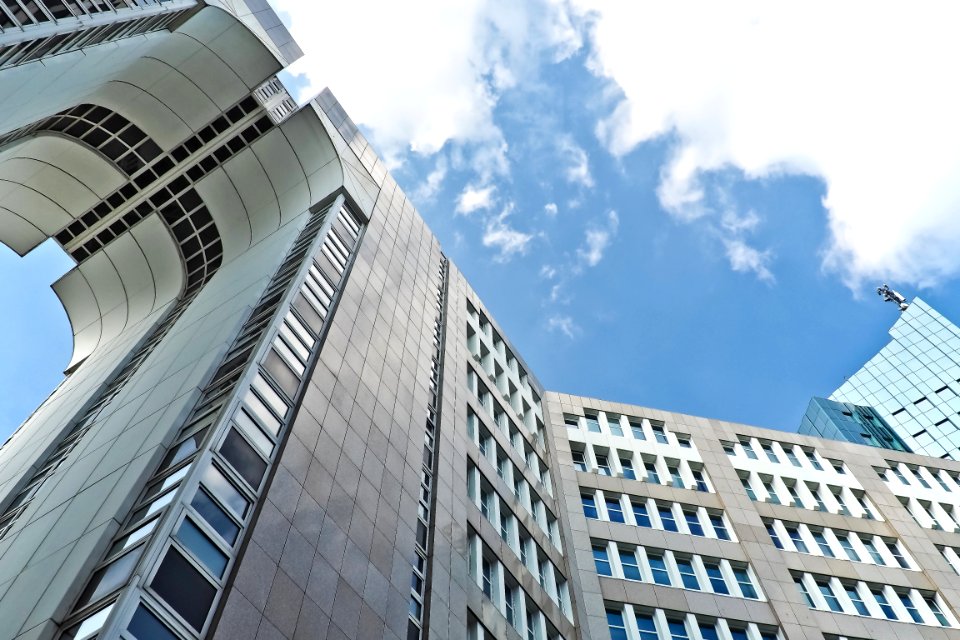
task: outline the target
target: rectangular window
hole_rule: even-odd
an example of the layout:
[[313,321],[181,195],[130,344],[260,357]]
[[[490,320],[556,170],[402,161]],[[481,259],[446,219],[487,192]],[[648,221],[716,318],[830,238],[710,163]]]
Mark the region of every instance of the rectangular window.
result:
[[623,613],[619,611],[611,609],[606,609],[606,613],[608,628],[610,634],[611,640],[629,640]]
[[806,456],[815,470],[822,470],[822,467],[815,454],[813,451],[805,451]]
[[585,517],[593,519],[599,519],[597,507],[595,499],[592,495],[581,494],[581,500]]
[[613,572],[610,568],[610,559],[607,553],[607,548],[598,545],[593,547],[593,562],[597,567],[597,573],[603,576],[612,576]]
[[597,453],[596,457],[598,469],[598,473],[601,475],[612,476],[611,471],[609,465],[608,459],[606,455],[598,454]]
[[607,420],[609,429],[612,435],[617,436],[624,436],[623,431],[620,425],[620,417],[616,415],[607,414]]
[[481,561],[482,567],[482,591],[488,598],[493,599],[493,564],[484,556]]
[[821,496],[820,492],[822,487],[818,486],[810,491],[814,497],[817,504],[816,510],[824,512],[827,512],[828,510]]
[[720,637],[717,631],[715,624],[700,622],[699,625],[699,629],[702,640],[720,640]]
[[668,469],[671,479],[671,486],[679,488],[684,488],[684,484],[678,467],[674,466],[669,466]]
[[675,619],[673,620],[668,620],[668,627],[670,634],[670,640],[689,640],[689,636],[686,627],[684,619]]
[[254,449],[239,433],[236,429],[231,429],[218,450],[222,456],[253,489],[258,489],[267,468],[267,464]]
[[595,433],[600,433],[601,431],[598,419],[596,415],[589,415],[589,414],[585,416],[586,425],[587,425],[588,431]]
[[621,549],[619,551],[619,555],[625,579],[638,581],[642,580],[638,563],[634,551]]
[[151,582],[151,588],[196,631],[202,630],[217,592],[216,587],[212,584],[175,548],[170,547]]
[[776,532],[774,525],[772,523],[768,523],[765,525],[769,536],[774,544],[778,549],[783,549],[783,546]]
[[681,579],[684,587],[688,589],[699,590],[700,588],[699,582],[690,559],[684,558],[676,557],[676,562]]
[[757,459],[757,455],[755,451],[752,447],[750,441],[747,439],[742,439],[739,441],[748,458],[755,460]]
[[583,451],[572,451],[572,457],[574,466],[577,471],[586,472],[587,468],[585,459]]
[[[132,617],[127,629],[132,634],[137,638],[141,638],[147,640],[177,640],[178,636],[174,635],[161,620],[143,605],[141,603]],[[89,636],[78,634],[76,638],[85,638]]]
[[645,434],[642,427],[641,423],[631,420],[629,424],[630,424],[631,431],[634,438],[640,440],[646,440]]
[[862,541],[875,564],[882,566],[886,565],[885,564],[884,560],[877,548],[873,539],[869,538],[864,538]]
[[898,595],[901,602],[911,618],[916,623],[923,623],[923,619],[916,607],[913,603],[911,598],[908,593],[899,592]]
[[941,609],[935,597],[931,596],[923,598],[925,602],[941,626],[951,626]]
[[[637,624],[640,635],[640,640],[657,640],[659,638],[654,620],[652,614],[641,614],[637,613],[636,618]],[[619,638],[614,638],[611,640],[619,640]],[[624,640],[627,636],[623,636]]]
[[779,505],[781,503],[780,499],[773,486],[771,481],[762,481],[764,488],[768,495],[768,502]]
[[678,532],[678,527],[674,516],[670,506],[662,506],[658,505],[658,512],[663,529],[667,531]]
[[705,561],[704,566],[712,588],[713,592],[719,594],[728,595],[729,591],[723,576],[719,563],[715,561]]
[[885,544],[901,568],[908,569],[911,567],[901,552],[898,544],[894,541],[885,541]]
[[709,517],[711,524],[718,539],[725,540],[731,540],[725,524],[725,522],[722,516],[718,514],[709,514]]
[[624,513],[619,498],[606,498],[605,503],[610,521],[620,523],[625,523]]
[[646,481],[650,483],[660,484],[660,479],[654,463],[650,462],[645,462],[644,466],[647,472]]
[[816,608],[814,603],[809,593],[806,588],[801,576],[794,576],[794,581],[800,593],[802,598],[809,608]]
[[637,526],[652,528],[651,522],[646,503],[632,502],[632,507]]
[[628,479],[635,480],[636,476],[631,460],[627,458],[621,457],[619,459],[623,475],[623,477]]
[[203,564],[207,567],[214,576],[221,578],[228,562],[228,558],[204,532],[188,518],[184,518],[177,531],[176,538]]
[[864,616],[870,616],[869,612],[855,585],[844,585],[845,592],[853,604],[858,614]]
[[692,474],[694,478],[695,482],[695,490],[702,492],[709,492],[709,488],[706,481],[702,471],[698,469],[692,469]]
[[683,514],[690,534],[698,536],[705,536],[704,531],[699,519],[697,511],[684,510]]
[[659,425],[652,425],[652,429],[655,437],[655,440],[659,443],[664,444],[668,444],[668,439],[663,426]]
[[862,561],[852,544],[850,538],[853,534],[848,534],[845,536],[837,536],[841,546],[844,550],[847,556],[851,561],[860,562]]
[[891,620],[898,620],[897,615],[881,589],[870,589],[871,593],[875,599],[885,617]]
[[758,595],[756,589],[753,584],[746,567],[740,567],[733,565],[731,565],[733,573],[735,577],[743,597],[751,599],[758,599]]
[[670,581],[669,574],[663,557],[662,555],[648,552],[647,554],[647,558],[650,568],[653,581],[657,584],[670,586]]
[[823,532],[821,531],[811,531],[812,535],[822,553],[826,557],[834,558],[835,556]]
[[767,443],[761,443],[761,447],[766,455],[770,462],[774,463],[779,464],[779,459],[776,455],[773,449],[771,444]]
[[803,553],[808,553],[808,549],[801,536],[799,529],[795,525],[790,527],[786,527],[786,530],[794,545],[796,551]]
[[564,414],[564,422],[567,428],[571,430],[575,430],[579,431],[579,419],[575,416],[568,415]]
[[792,447],[784,447],[785,454],[793,466],[797,467],[801,467],[801,464]]
[[842,612],[842,608],[838,599],[834,593],[829,583],[825,581],[817,581],[817,585],[827,604],[830,610],[836,612]]
[[749,482],[748,478],[740,477],[741,483],[747,494],[749,498],[753,501],[757,500],[756,496]]

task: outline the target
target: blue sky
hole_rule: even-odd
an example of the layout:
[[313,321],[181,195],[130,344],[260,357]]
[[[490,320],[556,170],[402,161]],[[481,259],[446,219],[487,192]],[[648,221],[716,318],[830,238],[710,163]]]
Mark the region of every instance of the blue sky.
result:
[[[909,295],[920,295],[950,318],[960,318],[958,296],[960,172],[960,94],[937,77],[957,55],[950,4],[931,5],[922,31],[903,35],[903,48],[890,48],[891,34],[903,32],[896,5],[808,3],[797,9],[766,3],[629,3],[582,0],[419,2],[416,10],[393,3],[316,3],[309,0],[276,0],[308,56],[290,71],[304,99],[328,85],[393,168],[392,172],[546,388],[776,428],[795,429],[811,395],[827,395],[885,343],[898,311],[878,298],[873,289],[886,280]],[[70,356],[67,320],[47,286],[65,267],[65,260],[46,248],[22,261],[0,248],[0,268],[6,311],[0,312],[0,336],[6,336],[0,435],[14,428],[53,387]],[[329,23],[366,24],[364,53],[357,53],[356,31],[318,29]],[[874,24],[860,20],[869,5]]]

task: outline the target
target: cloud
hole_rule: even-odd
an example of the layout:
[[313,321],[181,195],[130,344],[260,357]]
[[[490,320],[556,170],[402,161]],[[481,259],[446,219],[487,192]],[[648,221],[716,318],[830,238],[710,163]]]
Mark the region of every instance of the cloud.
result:
[[555,267],[548,265],[543,265],[540,270],[540,277],[550,280],[557,276],[557,270]]
[[544,211],[547,216],[552,217],[556,216],[558,212],[558,207],[556,203],[550,202],[552,203],[547,203],[544,207]]
[[760,251],[749,245],[742,239],[734,237],[723,239],[727,257],[733,270],[739,272],[753,272],[760,280],[770,283],[774,283],[774,276],[768,267],[771,257],[770,250]]
[[491,185],[483,187],[476,187],[468,184],[458,198],[455,210],[457,213],[466,215],[478,210],[486,210],[491,208],[495,203],[495,196],[496,186]]
[[518,254],[525,254],[534,235],[519,231],[508,224],[506,220],[512,211],[513,206],[511,202],[501,213],[490,218],[486,223],[482,241],[484,247],[495,248],[500,252],[493,259],[498,262],[507,262]]
[[432,199],[438,192],[447,174],[448,168],[448,162],[445,156],[440,156],[437,161],[433,170],[429,173],[424,181],[414,190],[413,197],[419,201],[424,201]]
[[[505,137],[494,121],[493,112],[503,92],[534,77],[542,60],[564,59],[580,46],[580,36],[561,0],[541,0],[519,3],[508,0],[419,0],[402,4],[385,0],[366,2],[317,2],[313,0],[271,0],[276,9],[289,15],[290,31],[307,55],[292,66],[289,73],[300,76],[298,99],[306,100],[328,85],[354,120],[364,126],[384,160],[396,167],[407,153],[434,154],[450,142],[463,147],[475,158],[476,170],[484,178],[507,167]],[[358,31],[344,25],[362,25],[362,44],[357,39]]]
[[602,260],[605,251],[616,234],[619,226],[619,219],[616,211],[609,211],[606,223],[603,227],[596,226],[588,227],[585,233],[584,244],[576,251],[580,261],[590,267],[596,266]]
[[565,177],[568,182],[582,186],[586,188],[592,188],[594,185],[594,180],[591,174],[589,166],[589,158],[585,150],[576,144],[570,135],[565,135],[560,137],[558,143],[561,154],[568,164],[565,170]]
[[[803,4],[748,1],[729,3],[683,0],[663,3],[610,0],[574,0],[577,15],[588,20],[589,69],[610,82],[607,94],[616,98],[596,128],[597,136],[611,153],[623,156],[645,142],[660,140],[668,143],[668,158],[660,177],[658,195],[663,208],[681,220],[697,220],[716,213],[703,179],[715,172],[735,169],[748,179],[793,175],[815,176],[825,183],[829,238],[823,254],[823,266],[838,273],[851,288],[883,277],[926,286],[960,274],[960,179],[960,92],[950,80],[960,49],[955,27],[960,16],[960,6],[952,2],[925,2],[915,20],[905,20],[901,3],[855,1],[840,3],[817,0]],[[765,270],[765,251],[746,252],[743,245],[731,241],[726,250],[736,264],[760,274]]]
[[551,331],[558,331],[573,340],[580,331],[579,327],[570,316],[562,315],[553,315],[547,319],[547,328]]

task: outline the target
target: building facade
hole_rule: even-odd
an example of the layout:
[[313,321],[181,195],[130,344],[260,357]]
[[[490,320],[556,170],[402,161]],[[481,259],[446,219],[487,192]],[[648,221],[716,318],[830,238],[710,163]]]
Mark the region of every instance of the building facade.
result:
[[960,329],[919,298],[913,298],[890,330],[891,340],[859,370],[852,375],[830,396],[830,400],[872,407],[888,424],[902,441],[915,452],[952,460],[960,456],[960,349]]
[[811,400],[799,426],[798,432],[802,434],[863,444],[901,451],[913,452],[873,407],[852,404],[814,397]]
[[275,75],[300,53],[265,2],[0,0],[0,241],[22,255],[52,237],[77,263],[54,287],[71,321],[75,346],[65,379],[0,449],[0,638],[169,640],[291,638],[580,640],[770,640],[959,637],[960,586],[956,510],[960,463],[546,392],[329,90],[302,107],[291,100]]

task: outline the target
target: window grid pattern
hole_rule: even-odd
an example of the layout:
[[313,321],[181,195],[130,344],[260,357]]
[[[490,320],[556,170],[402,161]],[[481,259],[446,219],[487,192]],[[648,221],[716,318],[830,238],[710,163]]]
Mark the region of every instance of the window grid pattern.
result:
[[688,612],[649,608],[625,603],[605,601],[605,614],[611,640],[686,640],[690,639],[715,640],[782,640],[782,636],[777,628],[769,625],[758,625],[753,622],[696,615]]
[[940,597],[934,592],[903,587],[857,581],[816,574],[794,572],[793,577],[799,591],[806,604],[813,609],[922,625],[944,627],[957,627],[957,622],[951,615],[947,615],[940,602]]
[[[856,517],[871,520],[881,520],[878,513],[862,488],[856,488],[845,485],[832,485],[755,471],[745,470],[738,470],[743,488],[751,500],[768,502],[774,504],[784,504],[792,507]],[[784,500],[787,495],[790,499]]]
[[436,452],[436,441],[439,434],[442,393],[442,365],[445,348],[446,304],[448,261],[443,254],[437,271],[437,286],[434,294],[436,312],[432,339],[434,347],[428,384],[430,391],[426,413],[417,527],[415,543],[415,558],[412,572],[407,640],[421,639],[429,615],[432,554],[431,547],[433,541],[434,519],[436,500],[434,481],[437,473],[438,459]]
[[[721,511],[690,504],[672,502],[639,496],[623,495],[580,487],[581,497],[585,518],[613,522],[615,518],[622,518],[624,524],[723,540],[731,540],[731,534],[725,517]],[[611,517],[610,504],[614,505],[614,516]]]
[[[196,3],[185,0],[137,0],[133,2],[126,0],[102,0],[90,1],[68,0],[0,0],[0,36],[7,35],[21,36],[14,42],[0,46],[0,69],[14,66],[47,57],[107,42],[113,42],[129,37],[163,30],[194,7]],[[34,25],[55,25],[61,31],[51,35],[48,28],[38,37],[31,37]],[[105,25],[100,17],[107,14],[111,20]]]
[[635,547],[604,540],[593,540],[594,557],[600,556],[608,562],[609,577],[687,589],[758,600],[764,599],[753,573],[746,563],[657,548],[640,546]]
[[[153,532],[167,512],[178,519],[154,573],[129,624],[131,631],[144,615],[154,616],[163,627],[189,637],[202,637],[219,596],[229,576],[230,563],[263,488],[263,484],[281,442],[302,378],[287,365],[273,343],[257,367],[251,384],[229,421],[219,420],[224,407],[232,399],[253,355],[274,318],[330,211],[330,205],[311,217],[281,264],[177,436],[79,598],[65,626],[68,638],[77,628],[93,634],[103,625],[120,589],[127,584]],[[295,330],[313,355],[318,351],[328,308],[314,310],[313,314],[303,313],[305,282],[296,294],[279,333]],[[213,452],[191,497],[174,503],[182,484],[205,449]],[[341,207],[336,219],[350,219],[357,230],[361,229],[349,211]],[[139,556],[123,564],[123,573],[113,569],[133,552]],[[340,283],[343,274],[331,280]],[[184,505],[178,511],[169,505]]]
[[827,557],[831,557],[869,564],[915,570],[920,569],[897,539],[878,536],[866,533],[823,527],[810,526],[804,523],[769,519],[764,521],[767,531],[775,545],[783,550]]
[[642,453],[632,450],[606,447],[595,443],[571,440],[572,452],[575,466],[582,463],[583,468],[578,470],[610,476],[618,476],[633,480],[704,492],[713,492],[712,486],[707,479],[707,474],[700,462],[683,458],[677,458],[649,453]]

